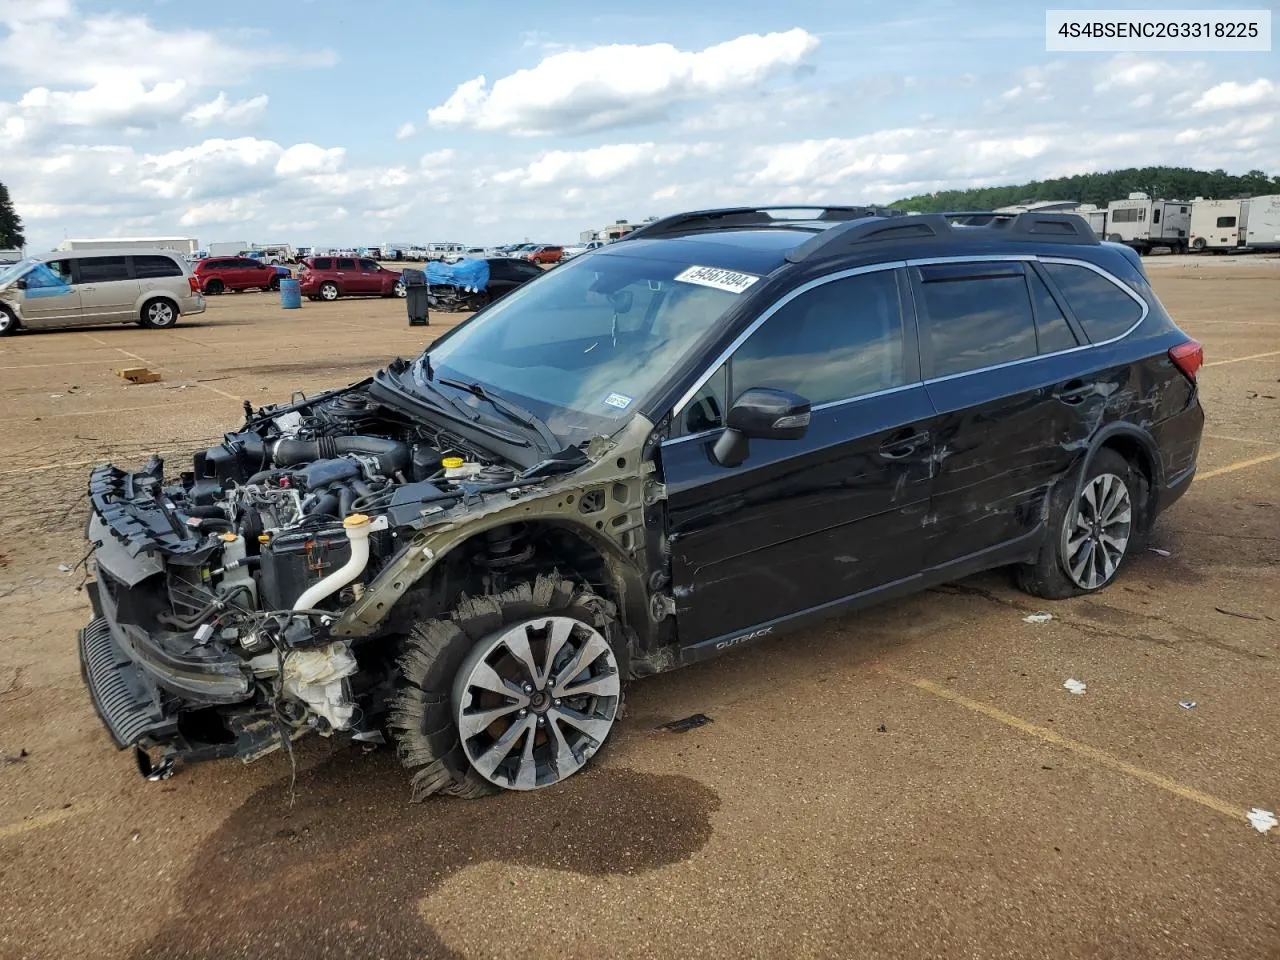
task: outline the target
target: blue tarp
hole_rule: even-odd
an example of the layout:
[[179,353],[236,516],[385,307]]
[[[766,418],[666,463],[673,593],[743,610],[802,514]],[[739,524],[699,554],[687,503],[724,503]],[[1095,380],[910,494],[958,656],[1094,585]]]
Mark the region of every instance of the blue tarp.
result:
[[441,261],[432,261],[427,264],[426,274],[428,285],[449,285],[472,291],[480,291],[487,288],[490,273],[488,261],[481,259],[475,260],[463,260],[453,264],[447,264]]
[[41,263],[36,266],[25,275],[27,285],[25,295],[27,299],[65,295],[71,293],[72,288],[60,275]]

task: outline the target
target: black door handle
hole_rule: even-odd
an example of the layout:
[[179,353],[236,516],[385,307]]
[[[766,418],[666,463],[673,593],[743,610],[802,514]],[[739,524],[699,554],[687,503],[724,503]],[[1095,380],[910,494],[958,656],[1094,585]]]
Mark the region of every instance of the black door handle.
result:
[[929,436],[927,432],[922,431],[917,433],[905,435],[898,435],[888,439],[880,446],[879,451],[881,458],[888,460],[898,460],[907,458],[929,442]]
[[1054,391],[1054,397],[1065,404],[1074,405],[1081,403],[1089,396],[1095,393],[1095,384],[1073,379]]

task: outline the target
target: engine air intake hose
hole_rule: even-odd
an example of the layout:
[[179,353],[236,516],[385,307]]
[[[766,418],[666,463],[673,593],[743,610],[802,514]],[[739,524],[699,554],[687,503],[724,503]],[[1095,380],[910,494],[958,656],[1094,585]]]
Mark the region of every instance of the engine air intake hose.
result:
[[322,459],[329,459],[346,454],[356,454],[375,457],[378,461],[381,472],[388,475],[407,470],[410,464],[410,452],[407,444],[389,439],[365,436],[335,437],[324,437],[314,440],[282,439],[276,442],[271,451],[272,461],[279,466],[287,466]]

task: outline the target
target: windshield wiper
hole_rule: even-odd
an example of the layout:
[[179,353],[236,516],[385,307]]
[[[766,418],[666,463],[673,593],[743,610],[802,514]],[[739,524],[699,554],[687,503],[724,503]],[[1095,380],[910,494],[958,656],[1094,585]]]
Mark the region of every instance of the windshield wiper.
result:
[[438,383],[465,391],[487,402],[511,421],[536,431],[544,443],[548,452],[553,453],[562,448],[562,443],[549,428],[546,423],[530,411],[487,391],[479,382],[467,382],[446,378],[438,378]]

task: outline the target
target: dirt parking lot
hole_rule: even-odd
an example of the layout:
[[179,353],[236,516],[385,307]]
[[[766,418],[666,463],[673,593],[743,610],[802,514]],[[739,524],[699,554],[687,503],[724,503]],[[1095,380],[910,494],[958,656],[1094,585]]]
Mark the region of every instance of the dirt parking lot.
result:
[[[1177,321],[1207,347],[1201,386],[1208,419],[1199,475],[1190,493],[1156,525],[1150,552],[1137,556],[1115,586],[1091,598],[1046,605],[1015,591],[1003,575],[985,575],[634,686],[628,716],[591,769],[559,789],[473,802],[442,800],[413,806],[392,752],[315,739],[300,744],[296,799],[290,804],[288,759],[278,754],[247,767],[228,761],[189,768],[165,783],[142,781],[129,754],[114,752],[80,682],[74,632],[88,619],[80,562],[88,470],[102,459],[139,465],[152,450],[181,462],[240,422],[242,398],[256,404],[357,379],[396,355],[412,355],[445,327],[409,328],[402,301],[343,301],[284,312],[271,294],[225,295],[171,332],[121,327],[0,339],[0,958],[245,957],[983,957],[1264,958],[1280,956],[1280,829],[1260,835],[1246,819],[1251,807],[1280,808],[1280,258],[1161,258],[1150,260],[1152,282]],[[714,722],[682,735],[658,731],[661,723],[701,711]],[[140,364],[163,373],[163,382],[128,386],[114,371]],[[1068,677],[1088,683],[1082,697],[1062,689]],[[1046,624],[1022,619],[1041,609],[1054,614]]]

